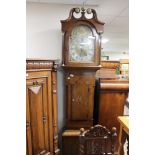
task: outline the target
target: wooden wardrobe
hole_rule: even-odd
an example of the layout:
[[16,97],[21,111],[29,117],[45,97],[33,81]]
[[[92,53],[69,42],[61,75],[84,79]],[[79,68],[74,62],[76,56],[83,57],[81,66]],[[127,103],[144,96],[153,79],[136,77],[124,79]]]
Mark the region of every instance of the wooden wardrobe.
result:
[[26,155],[58,155],[59,151],[58,146],[58,139],[57,118],[57,77],[57,72],[56,72],[58,67],[57,62],[56,60],[35,60],[29,59],[27,60],[26,61]]

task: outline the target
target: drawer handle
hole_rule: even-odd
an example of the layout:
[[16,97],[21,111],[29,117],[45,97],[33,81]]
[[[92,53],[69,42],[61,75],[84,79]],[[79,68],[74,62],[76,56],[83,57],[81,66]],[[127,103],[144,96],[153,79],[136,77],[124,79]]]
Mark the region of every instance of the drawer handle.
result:
[[30,123],[28,122],[26,122],[26,128],[30,127]]

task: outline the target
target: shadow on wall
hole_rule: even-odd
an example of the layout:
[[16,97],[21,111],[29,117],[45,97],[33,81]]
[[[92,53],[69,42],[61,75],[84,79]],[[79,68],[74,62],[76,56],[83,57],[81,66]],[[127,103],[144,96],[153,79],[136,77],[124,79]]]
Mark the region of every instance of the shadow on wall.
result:
[[63,82],[64,84],[64,75],[62,70],[61,67],[60,67],[57,74],[57,81],[58,87],[57,85],[58,92],[57,90],[58,94],[58,98],[57,96],[58,102],[58,129],[59,143],[60,155],[62,155],[62,133],[64,128],[65,122],[65,105],[64,103],[65,99],[64,92],[65,90]]

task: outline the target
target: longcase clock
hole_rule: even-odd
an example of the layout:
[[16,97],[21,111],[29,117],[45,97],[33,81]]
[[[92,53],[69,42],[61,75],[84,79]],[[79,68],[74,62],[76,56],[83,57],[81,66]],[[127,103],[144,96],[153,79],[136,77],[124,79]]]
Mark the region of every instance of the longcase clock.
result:
[[[94,98],[95,76],[96,71],[101,67],[100,63],[101,43],[101,35],[103,32],[103,27],[104,23],[99,21],[97,18],[96,11],[93,9],[85,9],[73,8],[70,12],[69,18],[65,20],[61,20],[63,36],[62,64],[65,73],[66,103],[66,118],[67,122],[66,127],[68,129],[78,129],[81,127],[87,128],[93,125],[93,120]],[[77,18],[77,15],[81,16]]]

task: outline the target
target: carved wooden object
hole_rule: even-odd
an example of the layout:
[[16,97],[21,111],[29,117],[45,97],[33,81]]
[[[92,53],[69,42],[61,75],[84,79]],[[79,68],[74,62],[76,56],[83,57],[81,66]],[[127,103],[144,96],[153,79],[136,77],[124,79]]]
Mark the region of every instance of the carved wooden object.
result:
[[111,133],[105,126],[98,125],[94,125],[96,126],[90,128],[89,130],[85,131],[84,132],[84,128],[81,128],[80,131],[81,131],[79,139],[80,139],[80,143],[79,148],[80,155],[103,155],[103,154],[107,155],[109,154],[114,155],[115,149],[115,144],[117,135],[115,126],[114,128],[113,126]]
[[56,90],[56,69],[57,69],[56,65],[56,61],[48,60],[30,60],[30,59],[26,61],[26,68],[27,66],[26,75],[26,133],[27,151],[27,155],[58,155],[59,150],[58,147],[58,141],[57,120],[57,107],[56,94],[52,92]]

